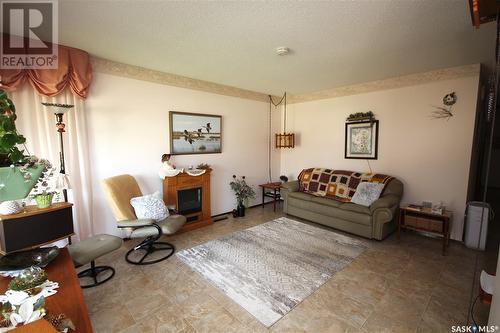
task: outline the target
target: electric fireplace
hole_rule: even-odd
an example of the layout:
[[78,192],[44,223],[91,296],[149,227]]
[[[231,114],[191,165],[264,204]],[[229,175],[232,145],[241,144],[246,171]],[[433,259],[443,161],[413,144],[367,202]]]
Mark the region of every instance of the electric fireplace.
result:
[[165,177],[163,181],[163,199],[167,206],[173,206],[178,213],[186,217],[187,222],[180,230],[180,232],[196,229],[213,223],[211,216],[210,192],[210,181],[211,169],[207,169],[202,175],[191,175],[185,172],[182,172],[175,176],[171,177]]

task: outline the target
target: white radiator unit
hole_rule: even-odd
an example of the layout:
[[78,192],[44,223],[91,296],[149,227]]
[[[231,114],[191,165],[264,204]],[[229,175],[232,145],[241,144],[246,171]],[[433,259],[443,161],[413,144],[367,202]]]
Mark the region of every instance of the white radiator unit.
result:
[[488,223],[490,219],[491,209],[490,205],[484,202],[472,201],[467,204],[466,218],[465,227],[465,245],[469,248],[480,250],[485,250],[488,227]]

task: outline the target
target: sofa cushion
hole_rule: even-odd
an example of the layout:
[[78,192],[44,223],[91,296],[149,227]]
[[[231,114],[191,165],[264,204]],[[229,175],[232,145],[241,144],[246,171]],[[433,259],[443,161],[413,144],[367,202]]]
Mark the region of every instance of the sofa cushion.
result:
[[288,198],[293,198],[307,201],[311,201],[314,197],[313,195],[301,192],[293,192],[288,195]]
[[332,199],[314,196],[314,195],[301,192],[294,192],[289,195],[289,197],[293,198],[307,201],[311,201],[315,203],[331,207],[339,208],[345,210],[365,214],[371,215],[371,212],[369,208],[357,204],[351,203],[345,203]]
[[317,213],[313,211],[305,210],[291,206],[289,206],[288,210],[288,214],[295,216],[317,223],[321,224],[351,233],[364,237],[368,238],[372,238],[372,225],[370,224],[366,225],[366,224],[355,223],[335,217],[333,217]]
[[324,205],[330,206],[333,207],[339,207],[344,203],[335,200],[321,197],[317,197],[312,195],[309,195],[312,197],[311,201]]
[[382,196],[388,195],[390,194],[395,195],[402,198],[404,185],[403,184],[399,179],[392,179],[391,181],[387,183],[382,194]]
[[162,196],[158,190],[155,193],[148,195],[137,197],[130,199],[130,203],[134,209],[136,215],[138,219],[153,219],[158,222],[166,219],[169,215],[168,209],[166,207],[163,201]]
[[371,206],[373,202],[375,202],[380,196],[385,185],[381,183],[374,183],[364,182],[359,184],[354,195],[353,196],[351,202],[360,205],[367,207]]
[[369,207],[367,207],[353,203],[342,203],[339,208],[345,210],[354,212],[358,213],[371,215],[371,211],[370,211]]
[[342,206],[335,207],[323,204],[310,200],[303,200],[296,198],[288,197],[288,208],[293,207],[295,208],[313,212],[319,214],[348,221],[355,223],[366,225],[371,225],[371,215],[369,214],[370,210],[367,208],[368,214],[339,208]]

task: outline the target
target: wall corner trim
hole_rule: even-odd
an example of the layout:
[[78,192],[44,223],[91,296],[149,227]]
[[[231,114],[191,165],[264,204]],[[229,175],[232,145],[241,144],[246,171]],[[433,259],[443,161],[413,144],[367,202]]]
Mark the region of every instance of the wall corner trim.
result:
[[107,74],[150,82],[195,90],[222,95],[264,102],[270,102],[267,94],[252,91],[207,81],[199,80],[182,76],[153,70],[137,66],[122,63],[102,58],[91,56],[91,63],[94,71]]
[[289,104],[307,102],[317,100],[334,98],[383,90],[393,89],[423,84],[436,81],[440,81],[472,76],[479,75],[481,66],[480,64],[466,65],[435,70],[395,77],[379,80],[335,88],[307,93],[291,95],[289,99]]
[[[91,56],[91,62],[94,71],[107,74],[161,84],[200,91],[222,95],[264,102],[269,102],[268,94],[243,89],[231,86],[191,78],[169,73],[162,72],[141,67],[118,62],[94,56]],[[290,95],[287,102],[291,104],[339,97],[359,94],[383,90],[393,89],[439,81],[479,75],[481,64],[471,64],[406,75],[323,90],[314,92]]]

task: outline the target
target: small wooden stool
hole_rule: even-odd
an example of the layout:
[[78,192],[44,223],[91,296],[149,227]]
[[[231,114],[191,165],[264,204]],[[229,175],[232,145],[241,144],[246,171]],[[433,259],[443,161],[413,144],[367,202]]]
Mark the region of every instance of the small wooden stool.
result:
[[[90,263],[92,267],[78,273],[78,278],[91,277],[94,282],[90,284],[81,285],[82,288],[88,288],[97,286],[106,282],[114,276],[115,272],[114,268],[107,266],[95,266],[95,259],[114,251],[120,248],[123,242],[123,241],[120,237],[104,234],[99,234],[78,243],[67,246],[74,264],[77,268]],[[107,271],[111,271],[110,275],[101,280],[98,279],[99,275]]]

